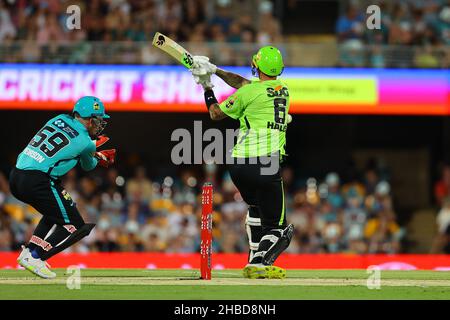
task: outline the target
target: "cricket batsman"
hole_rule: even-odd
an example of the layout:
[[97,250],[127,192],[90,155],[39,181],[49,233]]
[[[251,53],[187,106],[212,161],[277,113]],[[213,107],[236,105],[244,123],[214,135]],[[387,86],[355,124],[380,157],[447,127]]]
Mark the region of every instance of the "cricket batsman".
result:
[[[289,116],[289,92],[287,86],[277,78],[282,72],[284,68],[282,56],[279,50],[271,45],[262,48],[253,56],[251,66],[253,75],[260,79],[251,81],[236,74],[219,69],[209,61],[209,57],[193,56],[194,63],[191,70],[195,81],[204,88],[205,102],[212,120],[219,120],[229,117],[240,121],[240,128],[237,142],[232,151],[233,162],[228,168],[232,179],[248,206],[246,225],[250,250],[248,263],[243,270],[244,277],[253,279],[270,278],[280,279],[285,277],[287,271],[273,265],[278,256],[289,246],[294,232],[294,225],[287,225],[283,184],[278,166],[285,156],[286,133]],[[215,74],[238,91],[220,103],[216,100],[210,78],[211,74]],[[276,161],[276,170],[267,172],[263,158],[269,158],[271,162]]]
[[18,199],[32,206],[41,213],[42,217],[27,245],[23,247],[17,261],[23,267],[42,278],[52,279],[57,275],[50,270],[46,260],[74,244],[89,234],[95,224],[85,223],[70,195],[61,185],[60,178],[79,163],[82,169],[88,171],[93,169],[98,165],[106,167],[114,163],[116,149],[98,151],[96,150],[110,139],[105,136],[100,136],[106,125],[106,121],[109,117],[105,112],[105,108],[101,100],[92,96],[86,96],[79,99],[75,104],[71,114],[61,114],[49,120],[44,126],[32,139],[18,157],[15,168],[10,173],[10,188],[13,195]]

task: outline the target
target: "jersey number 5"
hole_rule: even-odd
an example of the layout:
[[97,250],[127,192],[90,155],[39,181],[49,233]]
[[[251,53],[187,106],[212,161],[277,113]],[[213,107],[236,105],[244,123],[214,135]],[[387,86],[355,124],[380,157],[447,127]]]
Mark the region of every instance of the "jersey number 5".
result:
[[[60,150],[70,143],[69,139],[61,132],[55,132],[57,130],[49,126],[46,126],[37,133],[35,137],[30,141],[29,145],[36,148],[40,147],[39,149],[46,155],[49,157],[53,157]],[[52,135],[48,135],[44,131],[48,132]],[[46,139],[48,143],[43,143]],[[40,139],[35,140],[36,136]]]
[[275,98],[274,101],[274,105],[275,123],[281,124],[285,124],[286,114],[286,106],[287,102],[285,98]]

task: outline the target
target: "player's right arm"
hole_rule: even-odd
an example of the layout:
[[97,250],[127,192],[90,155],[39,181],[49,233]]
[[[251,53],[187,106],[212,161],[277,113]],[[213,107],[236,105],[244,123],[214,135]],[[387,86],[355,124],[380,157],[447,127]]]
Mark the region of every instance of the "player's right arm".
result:
[[217,103],[215,103],[211,105],[209,109],[210,118],[215,121],[220,120],[221,120],[227,117],[227,116],[221,109],[219,104]]
[[95,143],[91,140],[89,140],[87,144],[80,154],[80,164],[83,170],[88,171],[93,170],[97,165],[98,161],[95,157],[95,153],[96,149]]
[[204,87],[204,92],[205,102],[211,119],[215,121],[220,120],[221,120],[227,117],[227,116],[221,109],[212,89],[212,88],[208,87]]
[[[215,65],[210,62],[208,57],[204,56],[193,56],[194,65],[191,70],[195,78],[196,75],[198,79],[207,76],[209,81],[209,75],[215,74],[223,80],[229,85],[234,88],[238,89],[247,84],[252,82],[251,81],[237,74],[230,72],[224,70],[219,68]],[[195,81],[199,84],[198,80]]]
[[243,86],[247,84],[251,83],[251,81],[237,74],[223,70],[219,68],[217,68],[215,74],[223,80],[229,85],[234,88],[238,89]]

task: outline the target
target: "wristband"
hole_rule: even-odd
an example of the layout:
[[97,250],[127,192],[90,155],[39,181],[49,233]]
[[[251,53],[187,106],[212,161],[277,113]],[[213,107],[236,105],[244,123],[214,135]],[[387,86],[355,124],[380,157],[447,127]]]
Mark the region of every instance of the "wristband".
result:
[[209,89],[204,92],[204,94],[205,102],[209,111],[210,106],[213,104],[218,103],[217,99],[216,98],[212,89]]

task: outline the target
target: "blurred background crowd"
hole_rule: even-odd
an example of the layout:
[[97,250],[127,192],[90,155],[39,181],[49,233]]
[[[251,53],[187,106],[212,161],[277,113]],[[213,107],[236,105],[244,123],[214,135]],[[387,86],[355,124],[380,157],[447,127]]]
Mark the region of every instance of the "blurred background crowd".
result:
[[[286,0],[166,0],[0,0],[0,62],[15,62],[119,64],[174,64],[169,57],[152,48],[151,41],[155,32],[159,31],[180,42],[193,53],[210,56],[217,65],[249,65],[249,59],[261,45],[272,43],[282,50],[287,65],[392,68],[448,68],[450,61],[450,0],[420,0],[324,1],[328,8],[320,19],[306,19],[304,5],[320,1]],[[137,167],[134,174],[124,173],[121,168],[97,171],[87,174],[74,168],[64,179],[63,184],[74,199],[85,220],[98,222],[94,232],[71,250],[81,251],[119,251],[196,252],[199,248],[200,193],[203,181],[211,181],[214,185],[214,251],[219,252],[246,252],[248,247],[244,224],[247,208],[226,172],[213,165],[206,165],[201,172],[186,170],[168,176],[149,176],[145,166]],[[296,175],[297,167],[284,167],[283,173],[287,203],[287,219],[296,226],[296,235],[288,251],[299,253],[341,252],[364,253],[384,253],[411,252],[405,224],[398,219],[389,172],[373,164],[360,172],[349,175],[339,171],[316,177],[304,178]],[[16,250],[29,239],[40,216],[34,209],[19,202],[10,194],[6,169],[0,176],[0,251]],[[434,187],[434,198],[439,212],[437,216],[437,235],[429,251],[450,253],[450,167],[444,166],[439,180]],[[367,29],[365,8],[373,3],[381,8],[381,28],[376,30]],[[66,24],[68,5],[78,5],[81,10],[81,29],[69,30]]]
[[[205,180],[214,184],[213,244],[215,252],[246,252],[248,248],[244,222],[248,209],[226,171],[221,174],[216,165],[205,165],[200,175],[190,170],[184,170],[179,175],[154,178],[148,176],[145,167],[138,165],[133,176],[125,177],[116,169],[98,170],[86,174],[73,168],[63,179],[63,184],[74,200],[86,221],[97,222],[97,226],[93,233],[72,249],[78,252],[96,251],[105,252],[128,251],[175,252],[187,253],[199,251],[201,204],[201,186]],[[405,229],[397,220],[388,171],[379,169],[372,161],[363,172],[349,176],[344,182],[338,173],[331,172],[321,179],[312,178],[298,179],[291,167],[284,167],[282,173],[285,185],[286,203],[288,222],[295,224],[296,235],[288,250],[292,253],[332,253],[337,252],[360,253],[393,253],[404,252]],[[41,216],[33,208],[20,202],[10,194],[6,175],[0,173],[0,251],[16,250],[29,239]],[[444,167],[442,179],[436,185],[436,197],[443,207],[437,219],[440,233],[433,249],[437,252],[448,251],[445,247],[450,225],[450,167]]]
[[[325,56],[318,62],[327,66],[364,67],[388,67],[447,68],[450,62],[450,54],[447,47],[450,41],[450,8],[448,0],[376,0],[330,1],[325,3],[332,8],[336,4],[335,12],[325,13],[320,21],[308,21],[312,28],[320,29],[320,24],[331,24],[330,28],[314,35],[303,27],[298,19],[308,1],[254,0],[186,0],[94,0],[90,1],[64,0],[0,0],[0,58],[10,62],[82,63],[147,64],[165,64],[174,62],[150,47],[154,32],[159,31],[185,45],[192,53],[210,56],[217,65],[247,65],[251,56],[259,46],[275,42],[285,55],[287,65],[317,65],[317,60],[306,57],[311,50],[317,50]],[[381,10],[381,29],[370,30],[366,25],[366,7],[375,3]],[[66,23],[69,14],[65,10],[69,4],[81,8],[80,30],[69,30]]]
[[[340,65],[361,67],[367,64],[372,67],[385,67],[406,68],[412,66],[422,68],[431,68],[448,67],[449,52],[447,47],[450,43],[450,7],[448,1],[432,0],[408,0],[404,1],[382,1],[378,3],[381,10],[381,29],[373,31],[365,27],[366,15],[355,5],[349,5],[338,19],[336,26],[336,31],[339,43],[341,43]],[[368,51],[364,50],[364,45],[368,45]],[[435,50],[442,47],[443,51]],[[410,47],[417,47],[412,51]]]

